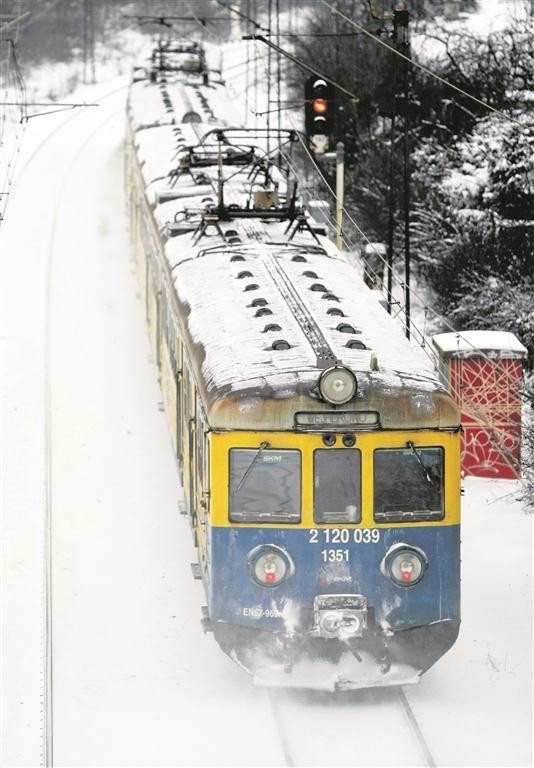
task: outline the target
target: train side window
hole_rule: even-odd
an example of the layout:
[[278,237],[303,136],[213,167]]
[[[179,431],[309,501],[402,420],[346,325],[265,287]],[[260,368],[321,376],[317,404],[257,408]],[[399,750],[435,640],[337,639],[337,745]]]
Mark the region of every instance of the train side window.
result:
[[250,523],[274,523],[282,522],[299,523],[301,518],[301,453],[296,450],[254,449],[231,449],[229,453],[230,468],[229,499],[229,518],[231,522]]
[[405,449],[377,449],[374,453],[374,518],[376,522],[401,522],[441,520],[444,516],[444,450],[440,447],[419,448],[410,443]]
[[360,451],[355,449],[319,449],[314,452],[314,522],[321,524],[337,523],[342,524],[357,523],[361,521],[361,458]]

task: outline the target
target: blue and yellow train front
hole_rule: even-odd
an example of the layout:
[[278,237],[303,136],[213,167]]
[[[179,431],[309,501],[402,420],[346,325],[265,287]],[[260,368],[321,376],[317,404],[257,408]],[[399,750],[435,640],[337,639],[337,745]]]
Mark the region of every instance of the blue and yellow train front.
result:
[[460,469],[459,434],[453,430],[367,431],[315,433],[247,432],[211,433],[210,445],[211,510],[206,529],[204,559],[209,625],[222,648],[262,683],[338,689],[417,682],[419,676],[454,644],[460,624]]

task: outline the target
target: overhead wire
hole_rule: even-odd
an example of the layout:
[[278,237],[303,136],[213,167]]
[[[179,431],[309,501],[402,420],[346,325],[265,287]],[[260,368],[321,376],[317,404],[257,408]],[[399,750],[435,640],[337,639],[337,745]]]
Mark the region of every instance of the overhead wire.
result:
[[[331,195],[335,198],[335,192],[331,187],[303,140],[301,134],[297,129],[296,134],[305,152],[312,162],[312,166],[328,189]],[[420,345],[431,362],[436,366],[437,356],[432,353],[429,346],[425,341],[424,335],[411,319],[410,326],[420,340]],[[347,210],[343,208],[344,213],[357,231],[368,244],[374,249],[373,244],[363,231],[350,215]],[[295,165],[287,153],[281,152],[282,155],[298,180],[302,181],[299,170]],[[241,96],[241,92],[237,91],[234,87],[227,83],[227,87],[233,91],[235,97],[242,101]],[[348,242],[348,236],[344,232],[344,240],[355,251],[359,250],[357,245],[352,242]],[[330,227],[335,227],[335,222],[330,213],[327,217]],[[404,310],[402,303],[397,300],[394,300],[398,307],[398,314]],[[269,122],[264,119],[262,113],[256,113],[255,117],[260,117],[269,129]],[[404,283],[396,279],[397,286],[404,292],[405,288]],[[267,67],[264,74],[269,78],[269,69]],[[383,257],[376,251],[377,254],[383,261]],[[252,112],[249,106],[247,111]],[[245,109],[248,105],[245,101]],[[376,275],[374,270],[370,270]]]
[[19,65],[16,52],[16,44],[20,27],[16,24],[14,36],[4,40],[8,46],[7,54],[4,64],[7,69],[3,93],[3,99],[0,123],[0,227],[3,223],[9,202],[23,138],[26,128],[27,100],[26,87]]
[[[425,324],[429,312],[451,332],[455,334],[458,344],[462,341],[486,362],[493,362],[489,356],[477,347],[463,334],[454,327],[443,314],[437,311],[416,292],[412,289],[411,296],[419,301],[419,307],[424,310]],[[449,372],[446,364],[432,348],[425,334],[410,317],[410,325],[418,344],[438,372],[443,383],[447,387]],[[387,261],[377,249],[373,243],[344,206],[343,213],[363,239],[371,248],[380,261],[387,267]],[[303,141],[301,132],[297,130],[296,134],[307,155],[312,162],[314,169],[335,200],[335,193],[316,161]],[[470,403],[473,414],[483,426],[498,434],[497,428],[488,419],[476,404]],[[508,462],[515,469],[519,468],[517,460],[504,443],[504,437],[499,443],[499,449]],[[296,178],[300,180],[300,171],[286,152],[281,152]],[[393,280],[396,286],[404,292],[405,287],[404,281],[400,280],[393,273]],[[356,253],[359,249],[344,232],[343,239]],[[239,93],[227,82],[226,85],[239,101],[244,102]],[[397,317],[404,311],[404,307],[400,301],[394,300],[398,307]],[[517,380],[505,374],[505,380],[509,380],[510,385],[517,386]],[[520,392],[522,401],[530,403],[530,399]],[[334,223],[333,218],[330,214],[327,218],[332,227]],[[383,295],[385,290],[381,281],[378,284]],[[375,270],[369,267],[370,272],[379,277]],[[265,124],[266,120],[256,112],[256,117],[260,116]],[[270,76],[268,70],[265,75]],[[254,111],[249,107],[249,111]]]
[[434,72],[429,68],[416,61],[368,30],[362,25],[356,22],[338,9],[335,5],[327,0],[320,0],[321,3],[342,18],[361,33],[413,66],[474,102],[498,115],[505,120],[513,122],[523,128],[522,123],[518,120],[510,115],[492,106],[485,101],[476,97],[465,90],[447,80]]

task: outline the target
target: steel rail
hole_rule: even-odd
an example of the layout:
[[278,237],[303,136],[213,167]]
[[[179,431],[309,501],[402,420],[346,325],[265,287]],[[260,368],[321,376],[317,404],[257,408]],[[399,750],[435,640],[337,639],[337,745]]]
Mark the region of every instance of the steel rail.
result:
[[428,768],[436,768],[437,764],[434,758],[411,706],[402,687],[397,690],[397,699],[400,706],[407,718],[413,731],[419,746],[422,752]]
[[275,725],[279,738],[282,751],[285,761],[285,765],[289,768],[294,768],[296,764],[291,752],[288,735],[284,727],[284,722],[280,714],[279,707],[279,697],[273,688],[267,688],[266,693]]

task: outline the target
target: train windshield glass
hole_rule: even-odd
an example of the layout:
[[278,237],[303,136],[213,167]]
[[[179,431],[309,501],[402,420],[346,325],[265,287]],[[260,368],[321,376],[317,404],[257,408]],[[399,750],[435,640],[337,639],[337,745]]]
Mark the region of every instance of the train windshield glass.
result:
[[319,523],[337,523],[344,524],[361,522],[361,503],[360,498],[361,476],[361,464],[360,451],[353,449],[337,449],[329,450],[322,449],[314,451],[314,522]]
[[408,447],[401,449],[382,449],[374,451],[374,518],[376,522],[400,522],[441,520],[444,516],[444,495],[443,448],[417,448],[409,442]]
[[231,449],[230,457],[229,519],[233,522],[258,523],[281,522],[299,523],[301,518],[301,457],[299,451],[292,450]]

